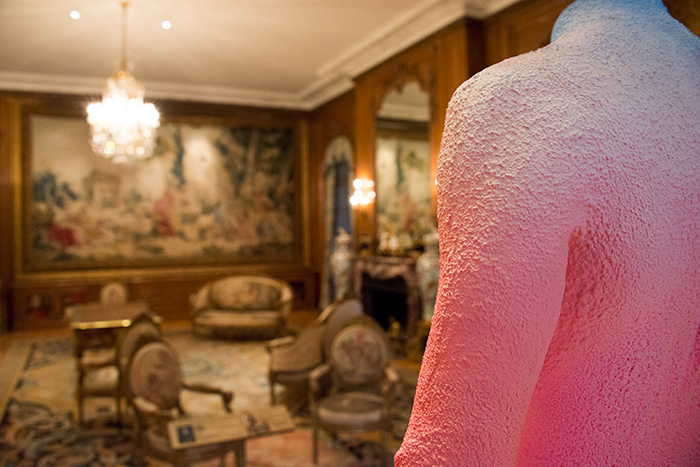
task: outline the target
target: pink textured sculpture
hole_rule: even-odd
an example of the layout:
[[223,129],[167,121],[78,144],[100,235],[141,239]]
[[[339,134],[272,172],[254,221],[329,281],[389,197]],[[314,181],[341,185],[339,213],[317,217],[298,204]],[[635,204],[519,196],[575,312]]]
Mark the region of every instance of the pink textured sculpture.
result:
[[438,171],[440,274],[439,293],[409,429],[395,460],[395,466],[700,466],[700,40],[669,16],[660,0],[577,0],[558,19],[550,46],[497,64],[470,79],[455,94],[448,110]]

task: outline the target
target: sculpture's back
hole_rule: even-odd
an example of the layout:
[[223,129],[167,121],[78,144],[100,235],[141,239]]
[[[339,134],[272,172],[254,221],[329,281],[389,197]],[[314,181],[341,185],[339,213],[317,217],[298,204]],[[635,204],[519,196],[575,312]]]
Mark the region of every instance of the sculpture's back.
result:
[[441,272],[439,293],[410,426],[395,465],[423,465],[700,465],[700,40],[669,16],[660,0],[577,0],[558,20],[550,46],[491,67],[465,83],[456,93],[448,111],[438,173]]

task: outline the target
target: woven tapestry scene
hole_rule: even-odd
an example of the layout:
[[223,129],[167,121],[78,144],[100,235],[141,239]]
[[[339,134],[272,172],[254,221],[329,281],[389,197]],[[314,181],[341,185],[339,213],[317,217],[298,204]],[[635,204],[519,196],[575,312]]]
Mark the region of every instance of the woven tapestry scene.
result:
[[[124,403],[119,424],[115,400],[108,398],[88,398],[83,403],[83,423],[79,423],[76,395],[77,373],[72,339],[29,339],[13,341],[0,360],[0,408],[3,412],[0,434],[0,467],[51,466],[93,467],[112,466],[167,467],[170,462],[137,453],[134,423],[134,410]],[[164,334],[166,343],[175,350],[179,359],[181,378],[189,383],[221,387],[235,393],[230,407],[233,414],[241,414],[252,408],[270,408],[269,354],[263,341],[229,341],[197,337],[187,330],[170,330]],[[319,429],[317,454],[319,467],[376,467],[393,464],[393,456],[400,444],[408,423],[415,389],[414,382],[401,380],[392,398],[390,414],[391,421],[388,439],[372,433],[334,433]],[[244,463],[250,467],[312,467],[313,426],[309,408],[304,403],[306,396],[278,387],[277,403],[283,403],[293,421],[291,429],[259,437],[252,436],[244,442]],[[221,398],[216,394],[202,394],[183,390],[179,396],[187,413],[213,414],[221,412]],[[195,460],[191,465],[204,466],[237,466],[236,454],[228,451],[223,458]]]

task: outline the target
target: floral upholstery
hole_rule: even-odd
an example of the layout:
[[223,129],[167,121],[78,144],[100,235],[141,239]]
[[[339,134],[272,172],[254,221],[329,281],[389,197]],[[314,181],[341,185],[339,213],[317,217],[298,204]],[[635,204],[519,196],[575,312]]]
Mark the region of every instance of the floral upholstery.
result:
[[366,384],[375,380],[381,376],[389,361],[388,349],[383,336],[373,329],[364,324],[354,324],[343,329],[334,340],[331,349],[331,357],[337,377],[341,379],[344,384],[359,385]]
[[231,277],[219,281],[213,284],[210,291],[210,300],[213,306],[217,308],[244,310],[267,310],[276,309],[279,307],[281,296],[281,290],[278,284],[274,283],[265,283],[257,281],[243,280],[235,277]]
[[293,292],[290,285],[283,281],[263,276],[229,276],[207,284],[189,298],[192,308],[193,329],[196,334],[205,331],[212,333],[219,331],[240,336],[256,336],[273,337],[285,325],[287,316],[292,310]]
[[173,349],[164,342],[152,342],[142,347],[136,354],[131,362],[130,377],[131,390],[133,394],[139,396],[162,409],[177,407],[179,403],[181,376],[180,364]]

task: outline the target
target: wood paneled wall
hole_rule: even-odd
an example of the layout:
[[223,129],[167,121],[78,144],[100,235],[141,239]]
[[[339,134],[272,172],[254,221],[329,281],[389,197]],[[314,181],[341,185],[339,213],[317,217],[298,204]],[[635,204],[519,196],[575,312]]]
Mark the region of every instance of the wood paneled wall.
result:
[[672,16],[687,27],[693,34],[700,37],[700,0],[663,0],[663,2]]
[[[358,77],[355,89],[309,113],[211,104],[168,101],[158,103],[164,114],[212,117],[291,119],[300,122],[306,134],[302,143],[302,183],[306,187],[304,204],[304,260],[297,266],[241,265],[226,267],[199,267],[175,269],[83,272],[79,274],[46,274],[27,278],[17,276],[14,262],[15,228],[15,206],[20,170],[12,155],[18,152],[20,143],[15,137],[18,124],[16,106],[28,102],[62,105],[69,111],[82,111],[85,97],[8,93],[0,93],[0,307],[7,314],[1,317],[0,330],[65,326],[62,315],[63,303],[76,295],[95,300],[103,283],[114,279],[126,282],[131,297],[145,300],[167,320],[188,318],[188,296],[205,282],[228,274],[247,273],[263,273],[290,281],[295,289],[297,308],[316,308],[325,253],[323,212],[324,208],[323,161],[328,143],[336,136],[346,135],[355,143],[356,175],[374,179],[375,114],[385,94],[410,78],[418,79],[431,96],[431,147],[433,177],[435,173],[446,108],[453,93],[460,84],[486,66],[548,44],[552,26],[560,13],[573,0],[524,0],[484,21],[465,19],[457,22]],[[664,0],[671,14],[700,36],[700,2],[693,0]],[[376,244],[374,211],[356,213],[356,242],[362,232],[370,235],[372,245]],[[31,299],[35,294],[51,297],[52,307],[43,317],[44,310],[32,310]]]
[[[559,15],[574,0],[524,0],[485,20],[486,38],[486,50],[488,65],[494,64],[508,58],[538,49],[549,44],[552,28]],[[700,37],[700,0],[662,0],[670,14],[696,35]]]
[[573,0],[524,0],[486,20],[485,25],[487,44],[487,60],[489,65],[497,63],[507,58],[535,50],[549,44],[552,28],[558,16]]
[[[431,179],[435,179],[440,144],[446,109],[453,93],[467,78],[483,68],[483,53],[481,49],[483,34],[480,22],[463,20],[452,25],[361,75],[356,79],[355,96],[355,152],[357,177],[376,180],[375,167],[375,155],[376,133],[375,124],[376,114],[384,98],[391,90],[400,88],[409,81],[417,81],[430,98],[430,123]],[[358,247],[362,236],[369,238],[370,252],[376,248],[376,213],[373,204],[355,210],[355,240]],[[433,211],[436,207],[436,193],[433,187]]]
[[315,308],[317,301],[317,276],[311,265],[309,225],[318,218],[309,201],[309,187],[319,185],[314,171],[309,169],[309,112],[172,101],[157,101],[165,120],[209,123],[218,122],[230,122],[237,125],[249,122],[259,125],[282,123],[289,124],[298,129],[296,133],[298,153],[299,188],[296,194],[299,198],[300,216],[299,237],[303,246],[301,258],[293,263],[209,265],[204,261],[194,266],[100,270],[86,270],[67,272],[25,272],[17,263],[16,247],[22,234],[16,227],[21,176],[22,140],[20,124],[22,108],[27,106],[39,111],[51,109],[65,115],[84,116],[85,96],[49,95],[26,93],[0,93],[0,275],[3,305],[8,305],[1,325],[7,329],[30,329],[67,326],[62,313],[65,306],[73,301],[96,300],[102,285],[112,279],[126,284],[130,298],[145,300],[153,310],[168,320],[188,319],[189,313],[189,296],[207,282],[231,274],[265,274],[288,281],[295,290],[295,308]]

